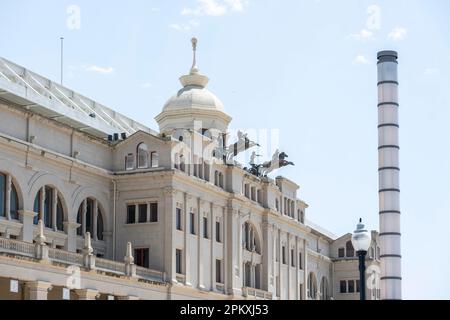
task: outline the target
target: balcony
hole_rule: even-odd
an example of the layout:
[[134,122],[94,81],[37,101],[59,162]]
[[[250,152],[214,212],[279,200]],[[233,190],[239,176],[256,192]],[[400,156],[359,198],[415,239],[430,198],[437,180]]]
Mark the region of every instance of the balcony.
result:
[[266,291],[249,287],[242,287],[242,294],[243,296],[251,299],[264,300],[272,300],[273,298],[273,296],[271,292]]
[[[164,283],[164,273],[159,271],[136,266],[136,273],[130,276],[131,275],[126,274],[126,264],[122,262],[100,258],[93,256],[89,257],[95,261],[88,266],[86,264],[86,255],[53,248],[48,248],[48,257],[44,259],[56,264],[63,264],[69,266],[78,266],[85,269],[95,270],[100,273],[104,273],[112,275],[135,278],[139,280],[162,283]],[[0,238],[0,255],[11,255],[21,257],[27,257],[38,261],[43,259],[39,253],[40,251],[36,249],[39,245],[12,239],[4,238]]]

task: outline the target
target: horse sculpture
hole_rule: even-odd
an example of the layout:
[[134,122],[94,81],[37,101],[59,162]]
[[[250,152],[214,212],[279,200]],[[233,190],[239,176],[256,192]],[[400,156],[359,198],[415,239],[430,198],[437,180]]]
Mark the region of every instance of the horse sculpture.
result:
[[270,173],[276,169],[286,166],[291,165],[296,165],[292,162],[285,159],[289,156],[284,152],[280,153],[278,149],[277,149],[273,155],[272,160],[264,162],[265,163],[260,164],[251,163],[251,168],[247,170],[253,174],[257,176],[266,176]]

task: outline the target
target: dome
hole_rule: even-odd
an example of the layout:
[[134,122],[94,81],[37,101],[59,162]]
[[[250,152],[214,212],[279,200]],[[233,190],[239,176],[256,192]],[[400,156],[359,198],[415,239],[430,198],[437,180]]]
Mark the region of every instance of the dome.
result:
[[206,75],[201,74],[196,64],[195,52],[197,41],[194,37],[192,40],[194,54],[193,59],[193,63],[189,73],[180,77],[179,79],[182,85],[181,89],[166,102],[161,113],[155,117],[161,132],[167,134],[172,134],[173,130],[184,129],[195,129],[195,126],[200,124],[202,129],[217,129],[221,132],[226,132],[231,119],[224,111],[223,103],[211,92],[205,88],[210,80]]
[[205,88],[201,86],[193,85],[187,85],[170,98],[163,107],[163,111],[167,111],[183,109],[188,109],[192,108],[197,109],[201,109],[214,110],[223,112],[224,110],[223,103],[211,92]]

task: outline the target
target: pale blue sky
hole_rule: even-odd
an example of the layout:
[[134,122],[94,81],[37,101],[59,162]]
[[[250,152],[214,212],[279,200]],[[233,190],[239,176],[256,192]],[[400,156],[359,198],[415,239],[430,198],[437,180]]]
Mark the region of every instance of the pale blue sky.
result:
[[[194,35],[199,38],[198,57],[200,70],[211,78],[209,88],[224,102],[227,113],[233,117],[232,128],[280,129],[280,144],[297,166],[282,169],[278,172],[300,183],[300,197],[310,205],[306,217],[338,235],[353,231],[357,218],[362,217],[371,229],[378,229],[378,208],[376,52],[385,48],[399,51],[401,176],[403,278],[404,298],[450,298],[450,283],[446,273],[450,268],[450,238],[447,232],[450,221],[450,42],[450,1],[391,0],[387,1],[345,0],[297,0],[285,1],[263,0],[241,0],[127,1],[112,1],[0,0],[0,55],[54,80],[59,81],[59,36],[65,36],[65,85],[156,129],[153,118],[161,109],[165,101],[179,88],[178,77],[188,71],[191,63],[190,38]],[[80,29],[69,29],[67,7],[74,4],[81,9]]]

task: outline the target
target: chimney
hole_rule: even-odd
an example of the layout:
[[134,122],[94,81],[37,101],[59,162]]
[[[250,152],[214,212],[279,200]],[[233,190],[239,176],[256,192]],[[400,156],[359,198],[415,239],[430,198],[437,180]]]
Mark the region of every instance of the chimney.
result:
[[378,61],[377,65],[378,73],[378,156],[379,190],[380,253],[381,265],[381,299],[401,299],[401,247],[400,218],[399,157],[398,93],[397,62],[398,54],[394,51],[382,51],[377,54]]

